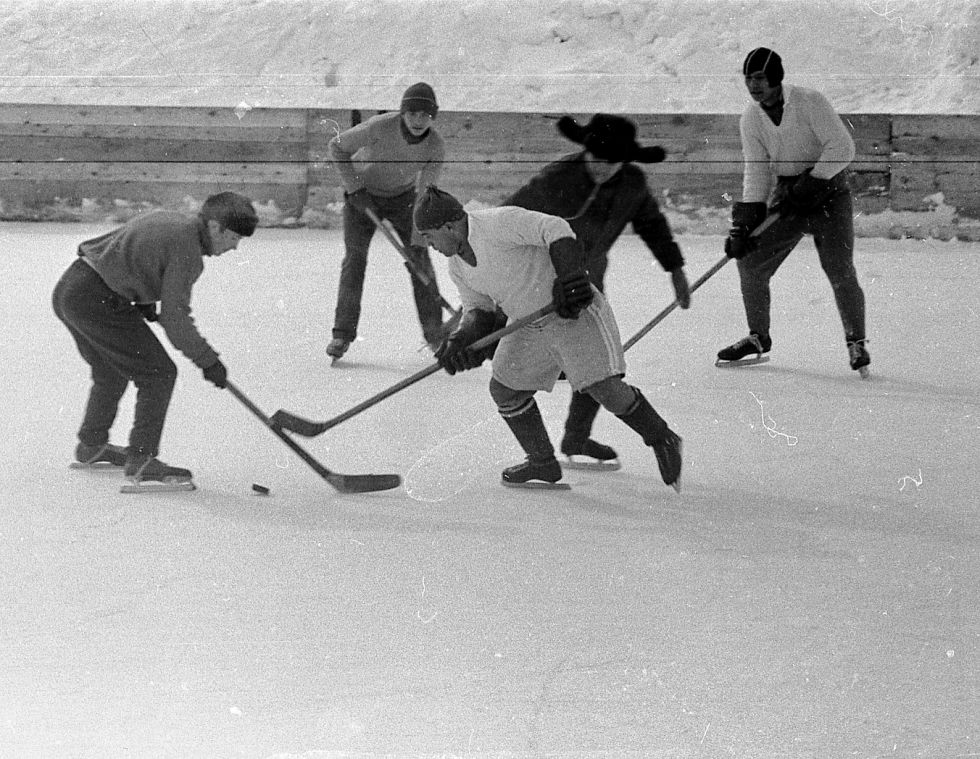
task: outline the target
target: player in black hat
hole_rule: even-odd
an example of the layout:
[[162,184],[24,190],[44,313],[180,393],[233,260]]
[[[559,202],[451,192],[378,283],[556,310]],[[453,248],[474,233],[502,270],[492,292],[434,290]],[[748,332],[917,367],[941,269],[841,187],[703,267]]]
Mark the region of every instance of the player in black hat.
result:
[[[682,308],[690,306],[689,286],[684,269],[684,259],[667,222],[649,188],[645,174],[635,163],[648,164],[664,161],[665,151],[659,146],[642,146],[636,142],[636,125],[624,117],[601,113],[594,115],[584,127],[568,116],[563,116],[557,123],[559,132],[583,148],[546,166],[525,185],[504,201],[504,205],[514,205],[564,218],[570,224],[583,248],[590,279],[598,290],[603,291],[609,251],[626,227],[630,223],[665,271],[670,272],[673,288]],[[591,439],[591,430],[601,404],[587,393],[573,392],[560,448],[568,466],[607,469],[619,468],[615,449]]]

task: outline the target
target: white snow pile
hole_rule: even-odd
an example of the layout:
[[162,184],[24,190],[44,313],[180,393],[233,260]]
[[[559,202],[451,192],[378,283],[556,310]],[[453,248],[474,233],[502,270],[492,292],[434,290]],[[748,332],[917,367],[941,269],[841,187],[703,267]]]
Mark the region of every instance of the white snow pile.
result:
[[210,106],[391,108],[407,84],[422,79],[435,85],[443,109],[509,111],[740,112],[746,102],[738,71],[746,52],[759,45],[771,46],[783,55],[788,79],[823,90],[842,112],[927,113],[980,113],[980,6],[970,0],[871,0],[867,2],[775,0],[715,1],[535,0],[209,0],[6,0],[0,3],[0,95],[7,102]]

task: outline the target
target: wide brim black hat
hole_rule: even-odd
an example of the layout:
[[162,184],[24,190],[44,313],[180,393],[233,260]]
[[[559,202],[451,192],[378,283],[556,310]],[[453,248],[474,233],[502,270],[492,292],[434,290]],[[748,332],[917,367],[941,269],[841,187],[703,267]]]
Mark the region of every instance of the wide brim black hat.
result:
[[642,146],[636,142],[636,127],[631,121],[623,117],[607,114],[595,114],[586,126],[579,125],[571,116],[562,116],[557,123],[558,130],[568,139],[583,146],[595,157],[612,163],[625,162],[632,162],[649,164],[663,161],[666,156],[665,150],[659,146]]

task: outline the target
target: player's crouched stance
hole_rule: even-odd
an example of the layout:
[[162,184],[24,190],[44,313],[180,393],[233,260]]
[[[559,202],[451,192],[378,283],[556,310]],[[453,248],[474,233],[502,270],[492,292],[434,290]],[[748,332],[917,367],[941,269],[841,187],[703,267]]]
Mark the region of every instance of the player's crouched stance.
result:
[[[679,490],[681,467],[681,438],[672,431],[637,388],[624,382],[625,362],[616,319],[604,296],[590,284],[583,262],[582,250],[569,224],[562,218],[510,206],[467,212],[453,196],[431,186],[418,199],[414,212],[415,225],[426,242],[448,258],[448,271],[459,290],[464,313],[459,325],[437,350],[436,359],[449,374],[477,367],[492,354],[491,398],[527,455],[526,462],[506,468],[502,474],[503,485],[530,487],[555,487],[563,474],[533,395],[539,390],[550,391],[563,371],[574,391],[585,391],[639,434],[647,446],[653,447],[664,482]],[[519,319],[553,302],[556,311],[504,337],[493,351],[472,351],[468,346],[495,330],[497,307],[511,320]]]
[[[205,257],[218,256],[236,248],[240,239],[253,233],[259,220],[251,201],[231,191],[210,196],[195,217],[158,209],[133,219],[114,230],[80,244],[75,259],[57,283],[52,297],[54,312],[71,333],[81,357],[90,365],[92,384],[78,436],[75,467],[122,467],[130,485],[123,486],[123,492],[194,489],[190,470],[167,465],[156,458],[178,368],[146,322],[157,321],[173,345],[202,370],[204,379],[221,389],[227,386],[227,369],[195,326],[190,305],[193,285],[203,272]],[[135,411],[127,448],[111,444],[108,438],[122,397],[131,381],[136,388]]]

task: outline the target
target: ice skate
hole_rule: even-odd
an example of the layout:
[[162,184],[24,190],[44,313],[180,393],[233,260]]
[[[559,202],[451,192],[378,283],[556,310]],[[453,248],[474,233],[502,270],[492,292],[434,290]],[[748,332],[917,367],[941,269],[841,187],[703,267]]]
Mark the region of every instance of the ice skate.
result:
[[351,341],[338,337],[334,337],[327,346],[326,351],[327,355],[331,357],[332,361],[331,363],[334,364],[345,355],[351,345]]
[[561,443],[561,451],[564,457],[563,466],[573,469],[601,471],[618,471],[621,467],[617,452],[611,447],[591,439],[583,441],[572,440],[566,437]]
[[161,492],[188,491],[196,489],[192,479],[192,473],[187,469],[169,466],[155,458],[145,454],[129,456],[126,461],[124,473],[131,484],[122,486],[121,493]]
[[79,442],[75,450],[75,461],[68,466],[73,469],[120,469],[126,464],[126,450],[121,447],[107,443],[99,445],[89,445]]
[[850,367],[859,373],[862,379],[868,379],[870,375],[869,365],[871,360],[870,355],[866,347],[867,339],[862,339],[846,341],[849,354]]
[[652,407],[640,391],[634,388],[636,395],[636,401],[628,412],[618,417],[635,431],[640,434],[645,444],[653,449],[663,481],[680,493],[680,478],[682,465],[681,438],[669,428],[667,424]]
[[682,463],[682,439],[671,430],[667,430],[666,434],[662,440],[655,441],[651,446],[654,451],[663,480],[666,484],[672,487],[679,493],[680,489],[680,479]]
[[[718,352],[716,363],[718,367],[751,365],[769,361],[769,357],[762,354],[770,352],[772,343],[771,338],[753,332],[747,337],[742,339]],[[752,354],[756,354],[754,358],[749,358]]]
[[558,482],[562,476],[561,464],[553,457],[547,460],[533,461],[529,458],[524,462],[504,469],[502,473],[502,484],[509,487],[569,490],[570,484]]

